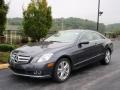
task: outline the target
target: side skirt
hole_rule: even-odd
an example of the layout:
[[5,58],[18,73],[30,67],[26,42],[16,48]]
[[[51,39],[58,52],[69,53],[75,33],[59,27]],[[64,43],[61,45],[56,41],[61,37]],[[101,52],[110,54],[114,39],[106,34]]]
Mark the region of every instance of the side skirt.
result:
[[73,65],[75,66],[72,67],[74,67],[73,70],[75,70],[81,68],[90,64],[93,63],[97,62],[103,59],[104,57],[104,53],[100,54],[99,54],[95,56],[85,60],[77,63]]

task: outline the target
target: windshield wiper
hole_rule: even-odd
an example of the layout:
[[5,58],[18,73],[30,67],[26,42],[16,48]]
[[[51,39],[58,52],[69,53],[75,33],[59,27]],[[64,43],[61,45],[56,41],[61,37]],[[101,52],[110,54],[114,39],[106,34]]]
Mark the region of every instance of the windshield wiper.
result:
[[62,42],[60,41],[48,41],[51,42]]
[[62,43],[66,43],[68,42],[56,41],[47,41],[50,42],[57,42]]

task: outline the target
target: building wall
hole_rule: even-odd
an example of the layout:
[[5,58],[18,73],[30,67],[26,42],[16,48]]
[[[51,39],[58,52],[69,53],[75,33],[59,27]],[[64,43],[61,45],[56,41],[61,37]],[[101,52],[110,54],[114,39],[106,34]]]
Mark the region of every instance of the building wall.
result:
[[11,43],[9,44],[18,43],[21,41],[21,36],[19,32],[17,31],[19,30],[6,30],[4,33],[5,39],[5,43]]

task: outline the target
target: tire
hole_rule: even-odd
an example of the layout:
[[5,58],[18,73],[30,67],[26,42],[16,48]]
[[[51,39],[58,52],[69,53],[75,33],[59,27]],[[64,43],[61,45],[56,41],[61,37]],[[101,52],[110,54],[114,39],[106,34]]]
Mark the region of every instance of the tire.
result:
[[56,64],[54,69],[54,73],[53,76],[54,80],[60,83],[66,81],[69,77],[71,72],[71,68],[70,61],[66,58],[63,58],[59,59],[59,60]]
[[106,65],[110,64],[111,60],[111,53],[109,49],[107,49],[105,53],[105,57],[104,58],[101,62],[102,65]]

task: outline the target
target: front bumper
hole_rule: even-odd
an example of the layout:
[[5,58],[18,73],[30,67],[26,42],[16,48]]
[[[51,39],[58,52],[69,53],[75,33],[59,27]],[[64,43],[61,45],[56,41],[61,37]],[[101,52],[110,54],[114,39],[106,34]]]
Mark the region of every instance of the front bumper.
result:
[[50,75],[46,75],[42,76],[38,75],[30,75],[17,73],[13,72],[14,74],[14,75],[27,77],[36,78],[45,78],[52,77]]
[[51,76],[53,71],[53,68],[48,68],[47,65],[43,64],[35,63],[32,64],[32,63],[28,64],[10,64],[9,68],[13,71],[13,74],[21,76],[29,77],[36,78],[46,78]]

